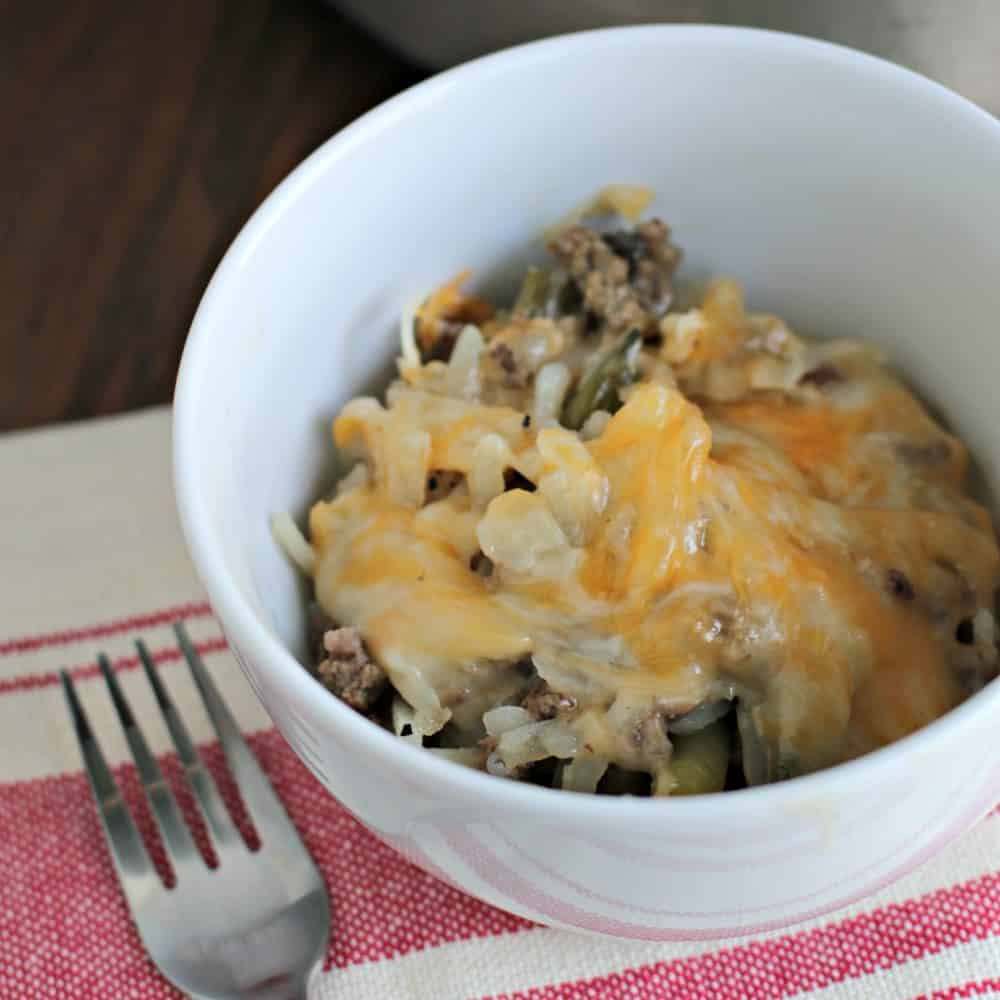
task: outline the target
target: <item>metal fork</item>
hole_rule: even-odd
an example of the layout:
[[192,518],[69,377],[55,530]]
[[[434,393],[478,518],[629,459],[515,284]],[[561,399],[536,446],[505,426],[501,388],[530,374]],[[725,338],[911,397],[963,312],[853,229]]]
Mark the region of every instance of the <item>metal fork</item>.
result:
[[142,641],[136,643],[139,656],[201,812],[219,863],[213,871],[202,858],[162,772],[149,749],[105,655],[97,659],[126,736],[145,793],[175,875],[176,886],[166,889],[155,869],[90,726],[68,673],[61,671],[62,684],[98,810],[121,886],[144,946],[163,975],[180,989],[205,1000],[288,1000],[305,997],[309,974],[324,952],[330,931],[329,903],[323,879],[240,732],[182,625],[174,625],[180,647],[217,733],[227,761],[262,844],[257,852],[251,852],[230,818],[213,779],[205,767],[180,716],[161,683],[153,660]]

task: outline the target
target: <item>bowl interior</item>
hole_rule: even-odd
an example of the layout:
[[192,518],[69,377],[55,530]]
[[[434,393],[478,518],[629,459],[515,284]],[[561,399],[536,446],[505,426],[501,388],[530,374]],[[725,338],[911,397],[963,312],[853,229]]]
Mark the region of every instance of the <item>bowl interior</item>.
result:
[[468,266],[480,282],[502,287],[539,247],[542,228],[610,181],[647,184],[659,193],[653,210],[669,222],[685,252],[684,277],[730,274],[744,283],[750,308],[777,312],[805,333],[872,337],[969,445],[994,496],[1000,483],[997,389],[999,293],[996,248],[1000,227],[1000,126],[970,105],[921,78],[848,51],[785,36],[739,30],[665,27],[589,34],[514,50],[438,77],[368,116],[318,152],[268,200],[232,249],[203,301],[185,357],[180,400],[186,478],[203,539],[216,546],[227,575],[267,628],[299,655],[303,654],[302,585],[271,539],[267,516],[287,508],[300,516],[333,475],[329,421],[348,398],[381,383],[396,351],[398,317],[403,303]]

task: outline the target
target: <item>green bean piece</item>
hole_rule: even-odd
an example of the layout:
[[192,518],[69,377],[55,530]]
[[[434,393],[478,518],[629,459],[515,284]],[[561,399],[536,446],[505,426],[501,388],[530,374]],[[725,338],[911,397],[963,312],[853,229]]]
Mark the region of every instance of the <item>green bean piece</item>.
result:
[[529,267],[526,273],[512,310],[513,315],[531,317],[545,314],[550,291],[550,275],[547,270],[535,267]]
[[730,753],[730,739],[729,728],[723,720],[688,735],[678,735],[673,738],[674,749],[671,763],[674,785],[671,794],[676,795],[703,794],[722,791],[725,785]]
[[562,416],[562,424],[578,431],[592,413],[602,409],[612,412],[620,406],[619,390],[635,378],[635,364],[641,344],[641,333],[637,330],[632,330],[621,340],[610,348],[589,373],[581,378],[565,403]]

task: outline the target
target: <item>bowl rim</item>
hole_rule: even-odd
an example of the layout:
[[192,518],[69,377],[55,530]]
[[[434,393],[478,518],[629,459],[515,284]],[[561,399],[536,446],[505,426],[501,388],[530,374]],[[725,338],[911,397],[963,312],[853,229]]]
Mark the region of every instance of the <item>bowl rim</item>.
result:
[[530,42],[486,55],[435,75],[378,105],[321,144],[276,187],[249,218],[219,263],[199,303],[185,344],[175,389],[173,419],[173,467],[176,502],[189,554],[221,622],[233,631],[241,653],[251,658],[287,698],[327,717],[359,752],[368,753],[385,766],[402,768],[444,796],[461,795],[468,801],[499,806],[513,813],[543,816],[554,806],[600,827],[629,823],[644,826],[685,818],[712,823],[726,822],[751,810],[786,809],[838,795],[851,785],[861,786],[952,739],[961,739],[960,726],[991,713],[1000,718],[1000,681],[996,681],[922,729],[862,757],[781,783],[692,797],[645,798],[577,793],[508,781],[450,762],[413,746],[354,711],[321,688],[313,677],[258,617],[229,576],[220,542],[211,532],[201,498],[195,458],[201,443],[196,418],[198,393],[211,390],[211,327],[223,292],[289,206],[324,173],[359,147],[376,140],[412,111],[444,99],[468,80],[488,80],[519,67],[559,60],[596,49],[670,43],[731,47],[745,52],[795,54],[838,66],[876,85],[880,82],[921,102],[938,105],[942,113],[961,119],[1000,151],[1000,121],[964,97],[911,70],[851,48],[788,33],[750,28],[679,24],[652,24],[581,31]]

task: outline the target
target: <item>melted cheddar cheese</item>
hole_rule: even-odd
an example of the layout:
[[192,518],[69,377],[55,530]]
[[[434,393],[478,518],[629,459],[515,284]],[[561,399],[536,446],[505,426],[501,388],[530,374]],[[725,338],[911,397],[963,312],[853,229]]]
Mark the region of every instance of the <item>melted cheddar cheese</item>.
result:
[[[437,361],[409,371],[390,390],[386,407],[370,399],[352,401],[333,425],[340,451],[364,463],[369,474],[310,512],[317,599],[336,622],[356,626],[398,692],[422,716],[425,733],[450,724],[473,730],[483,712],[523,690],[525,664],[576,702],[588,750],[628,766],[645,766],[635,733],[652,712],[674,718],[710,701],[738,699],[747,708],[781,775],[810,771],[884,745],[943,715],[996,669],[992,636],[969,649],[955,641],[956,625],[993,604],[999,558],[990,517],[962,491],[966,453],[862,344],[805,342],[773,317],[745,315],[738,288],[717,284],[700,310],[664,317],[662,347],[644,353],[643,374],[598,433],[576,433],[552,421],[528,422],[532,378],[525,379],[523,406],[509,383],[492,395],[482,377],[473,398],[446,396],[446,366]],[[462,476],[451,493],[428,503],[425,483],[442,469]],[[536,489],[508,488],[503,474],[511,469]],[[489,560],[489,576],[476,571],[480,553]],[[582,332],[564,356],[578,357]],[[502,317],[492,336],[505,337]]]

